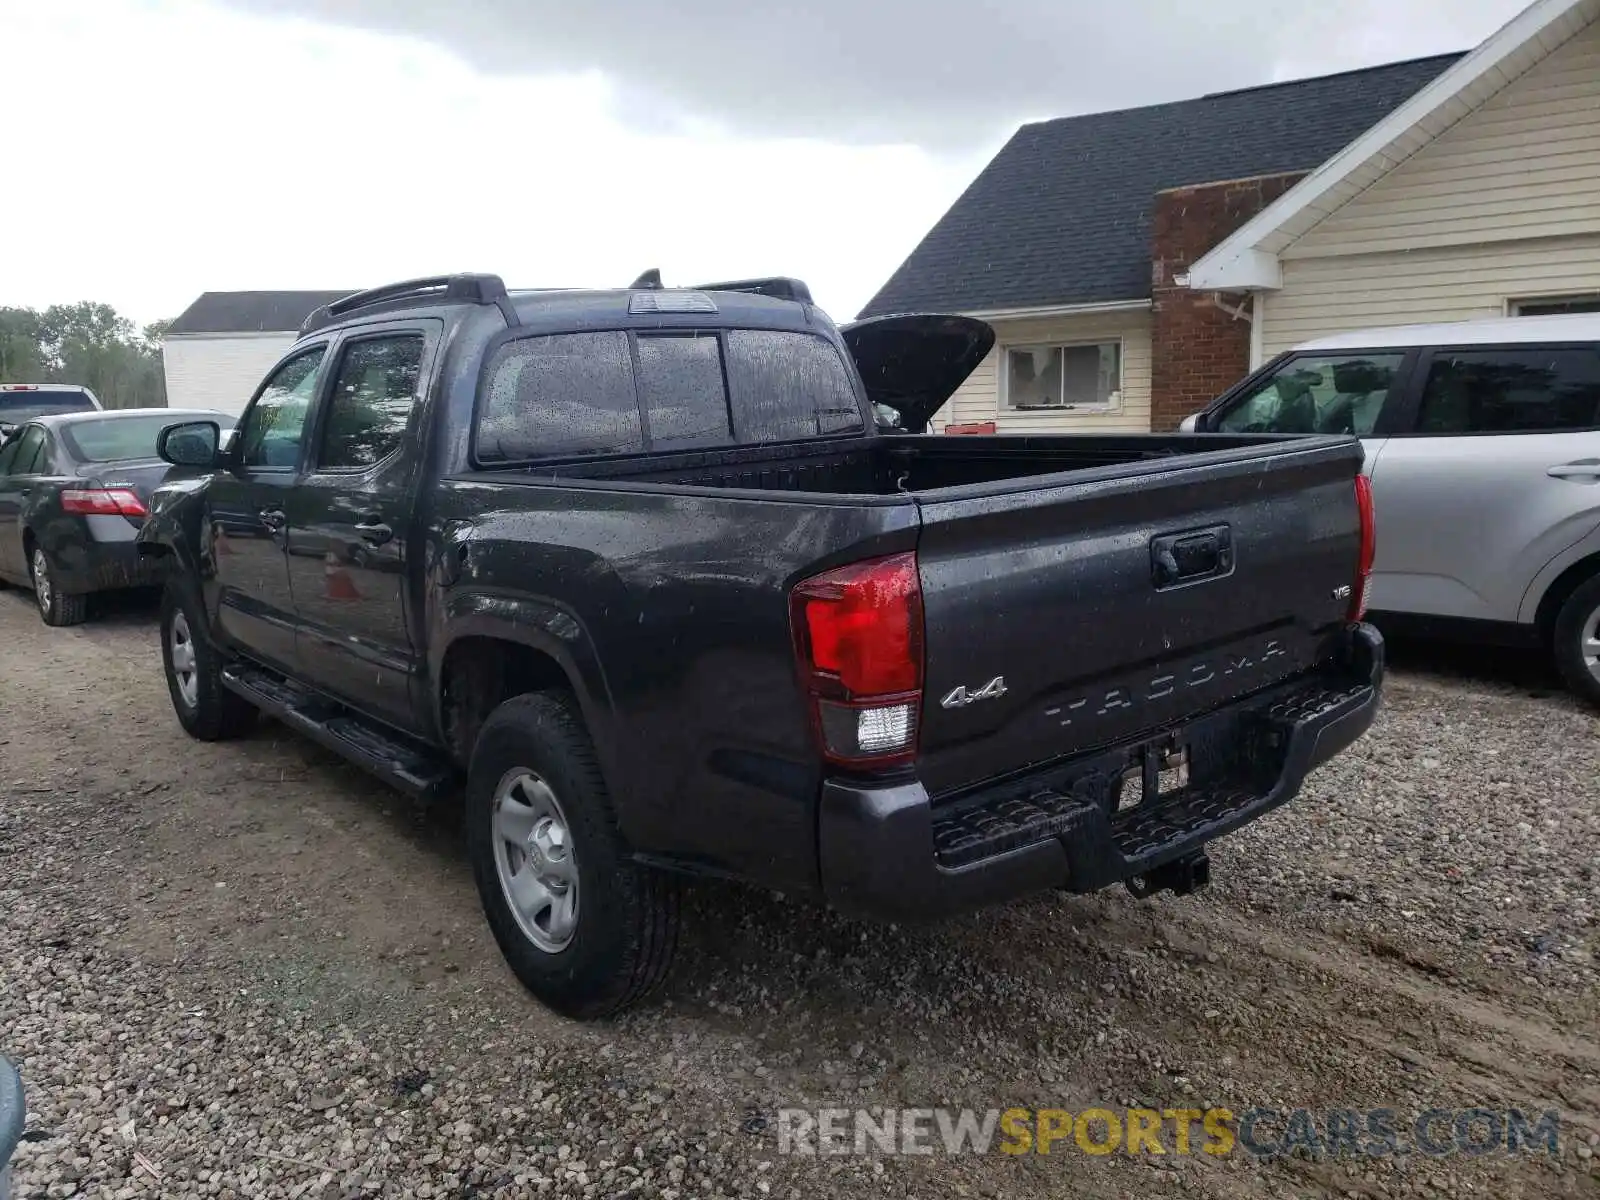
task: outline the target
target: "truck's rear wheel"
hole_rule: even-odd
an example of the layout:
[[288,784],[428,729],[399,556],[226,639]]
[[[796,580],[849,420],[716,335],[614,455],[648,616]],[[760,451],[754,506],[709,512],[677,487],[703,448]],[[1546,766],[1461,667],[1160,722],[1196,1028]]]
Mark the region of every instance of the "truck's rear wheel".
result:
[[183,728],[193,737],[206,741],[226,740],[240,736],[252,729],[259,712],[241,697],[227,690],[221,682],[222,657],[206,637],[202,608],[191,590],[175,579],[169,581],[163,593],[160,624],[164,669],[174,710]]
[[638,1001],[665,978],[675,946],[679,911],[677,882],[664,874],[628,863],[593,747],[574,703],[562,693],[538,693],[515,697],[499,705],[484,723],[472,756],[467,786],[466,837],[477,884],[490,927],[511,969],[535,996],[557,1011],[578,1018],[603,1017]]
[[1593,703],[1600,704],[1600,574],[1579,586],[1564,603],[1554,624],[1552,648],[1555,660],[1570,688]]

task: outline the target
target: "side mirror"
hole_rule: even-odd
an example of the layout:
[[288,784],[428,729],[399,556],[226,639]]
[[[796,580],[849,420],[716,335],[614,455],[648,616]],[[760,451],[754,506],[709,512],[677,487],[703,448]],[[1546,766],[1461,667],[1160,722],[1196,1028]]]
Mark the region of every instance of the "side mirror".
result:
[[1183,419],[1179,427],[1179,431],[1185,433],[1193,433],[1198,432],[1198,423],[1202,414],[1198,413],[1194,413]]
[[17,425],[8,423],[0,423],[0,444],[8,440],[16,434],[19,428]]
[[158,438],[157,451],[160,458],[174,466],[195,467],[210,467],[217,464],[221,437],[219,425],[213,421],[193,421],[172,425],[163,429]]

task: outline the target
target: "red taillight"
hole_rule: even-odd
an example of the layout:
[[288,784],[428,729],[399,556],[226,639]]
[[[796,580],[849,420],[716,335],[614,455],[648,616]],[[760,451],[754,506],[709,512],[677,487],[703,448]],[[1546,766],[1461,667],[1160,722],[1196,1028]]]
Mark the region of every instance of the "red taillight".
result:
[[852,765],[882,765],[906,761],[914,756],[921,697],[923,662],[923,611],[916,555],[907,553],[845,566],[797,584],[791,596],[791,621],[801,674],[810,694],[823,753],[830,761]]
[[148,515],[145,505],[135,493],[126,489],[74,489],[61,492],[62,509],[67,513],[83,515],[102,515],[134,517],[144,517]]
[[1358,565],[1347,616],[1350,621],[1360,621],[1366,612],[1370,582],[1375,556],[1375,522],[1370,480],[1363,472],[1355,478],[1355,492],[1360,524],[1360,541]]

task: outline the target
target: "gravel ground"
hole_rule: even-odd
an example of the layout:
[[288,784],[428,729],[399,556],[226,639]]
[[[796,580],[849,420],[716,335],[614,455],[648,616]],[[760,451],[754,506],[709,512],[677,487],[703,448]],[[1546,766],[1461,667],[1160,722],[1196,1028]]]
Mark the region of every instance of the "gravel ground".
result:
[[[926,930],[871,926],[728,885],[696,888],[678,966],[658,1003],[613,1022],[583,1027],[549,1015],[515,985],[488,936],[451,821],[415,815],[398,797],[274,724],[241,743],[211,747],[186,740],[169,712],[149,606],[128,604],[77,630],[46,631],[19,592],[0,593],[0,1048],[20,1063],[29,1091],[28,1137],[16,1159],[17,1196],[819,1196],[1594,1196],[1600,1193],[1600,926],[1600,721],[1518,661],[1467,672],[1427,657],[1400,664],[1375,732],[1316,776],[1295,803],[1214,848],[1214,887],[1191,899],[1049,895]],[[1087,1106],[1094,1103],[1164,1107],[1510,1107],[1562,1110],[1562,1155],[1339,1160],[1054,1155],[803,1159],[778,1153],[774,1114],[783,1106]]]

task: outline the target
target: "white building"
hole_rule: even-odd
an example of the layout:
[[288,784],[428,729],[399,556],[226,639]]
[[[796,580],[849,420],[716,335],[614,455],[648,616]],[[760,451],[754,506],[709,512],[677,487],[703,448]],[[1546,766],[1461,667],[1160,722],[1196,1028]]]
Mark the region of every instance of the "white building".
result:
[[172,407],[210,408],[238,415],[270,369],[294,341],[302,322],[317,308],[353,293],[357,288],[338,291],[260,291],[204,293],[175,320],[165,334],[162,345],[168,405]]

